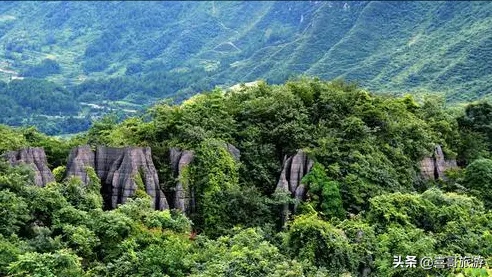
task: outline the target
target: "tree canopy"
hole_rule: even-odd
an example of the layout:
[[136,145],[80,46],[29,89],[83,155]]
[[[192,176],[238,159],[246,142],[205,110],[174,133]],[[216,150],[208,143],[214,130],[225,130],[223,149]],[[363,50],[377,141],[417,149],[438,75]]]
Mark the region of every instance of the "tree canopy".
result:
[[[472,104],[460,111],[448,108],[441,99],[375,95],[351,83],[303,78],[280,85],[271,85],[261,82],[255,86],[223,91],[218,89],[195,96],[180,104],[165,102],[157,104],[143,116],[128,118],[119,124],[110,116],[96,123],[88,132],[67,140],[55,139],[30,128],[16,129],[0,126],[0,153],[26,146],[41,146],[46,150],[50,167],[61,175],[69,149],[74,145],[151,146],[162,189],[169,195],[177,182],[169,167],[169,150],[174,147],[193,151],[194,159],[184,170],[179,181],[194,192],[195,205],[188,217],[175,210],[153,211],[149,199],[142,190],[114,210],[103,210],[100,181],[93,177],[87,186],[75,178],[64,180],[60,177],[43,188],[34,186],[30,167],[0,164],[0,275],[59,276],[363,276],[417,276],[445,274],[449,276],[488,276],[492,260],[491,165],[487,126],[491,124],[487,104]],[[490,266],[480,269],[413,269],[392,267],[393,255],[426,256],[483,256]],[[291,196],[279,193],[276,188],[284,161],[301,150],[313,161],[313,167],[300,181],[306,185],[306,195],[297,204]],[[445,172],[445,179],[428,179],[421,172],[421,160],[433,156],[435,145],[441,145],[446,161],[457,160],[462,167]],[[283,227],[280,210],[286,205],[296,205]],[[237,160],[227,149],[229,143],[241,150]],[[483,140],[474,144],[473,133]]]

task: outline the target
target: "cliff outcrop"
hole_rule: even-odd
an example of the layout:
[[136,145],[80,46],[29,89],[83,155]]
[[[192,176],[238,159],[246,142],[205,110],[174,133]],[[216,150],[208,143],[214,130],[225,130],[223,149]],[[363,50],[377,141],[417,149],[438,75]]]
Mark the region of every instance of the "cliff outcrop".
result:
[[195,200],[193,190],[189,188],[184,179],[183,172],[184,168],[190,164],[193,160],[194,156],[193,152],[189,150],[181,150],[177,148],[170,148],[170,165],[173,173],[173,177],[177,180],[174,193],[174,201],[173,199],[174,208],[188,214],[194,207]]
[[[277,184],[276,191],[279,192],[286,192],[297,201],[295,202],[298,203],[303,200],[306,194],[307,190],[306,185],[302,183],[302,179],[305,175],[309,173],[313,166],[313,162],[303,151],[299,150],[295,155],[284,159],[282,171]],[[284,205],[282,213],[282,218],[284,224],[287,219],[289,211],[289,205]],[[295,211],[297,205],[293,205],[290,209]]]
[[[72,176],[78,177],[85,183],[89,182],[86,169],[88,167],[93,167],[101,181],[103,198],[104,198],[106,208],[111,209],[116,208],[118,204],[122,204],[126,202],[128,198],[134,195],[138,189],[144,190],[151,198],[153,208],[160,210],[168,209],[169,207],[164,194],[160,189],[159,182],[156,170],[152,160],[150,148],[136,147],[115,148],[102,146],[98,146],[95,153],[91,150],[89,146],[80,146],[73,149],[70,156],[67,168],[67,177]],[[143,187],[139,188],[140,178]]]
[[34,148],[29,147],[14,151],[7,152],[5,156],[8,162],[13,166],[21,164],[25,164],[33,168],[34,172],[34,181],[37,186],[45,187],[49,183],[55,181],[54,177],[50,169],[49,169],[44,149],[36,147]]
[[285,159],[283,164],[283,168],[276,188],[277,191],[283,191],[288,192],[297,200],[302,200],[305,195],[306,191],[306,187],[301,181],[304,176],[310,171],[313,165],[313,161],[309,159],[303,151],[299,150],[295,155]]
[[[195,196],[194,189],[188,186],[185,175],[183,176],[184,169],[193,161],[194,157],[193,151],[189,150],[183,150],[176,148],[170,148],[170,164],[172,171],[173,176],[177,181],[174,189],[173,206],[175,209],[179,210],[184,213],[188,214],[195,210]],[[224,147],[231,155],[238,162],[240,158],[240,150],[231,144],[227,143],[224,143]]]
[[[153,163],[150,148],[136,147],[115,148],[111,147],[98,146],[94,152],[89,145],[74,147],[70,153],[66,169],[66,178],[77,177],[85,184],[91,182],[86,168],[92,167],[101,181],[101,192],[107,209],[114,209],[119,204],[123,204],[140,189],[145,191],[151,198],[153,208],[160,210],[168,209],[169,205],[164,193],[160,188],[157,171]],[[195,209],[195,197],[193,189],[186,182],[186,176],[183,176],[184,170],[193,160],[194,156],[193,151],[174,148],[170,150],[170,164],[173,176],[177,180],[172,201],[173,207],[187,214]],[[35,185],[44,186],[48,183],[56,181],[48,166],[45,153],[42,148],[25,148],[17,151],[8,152],[5,156],[11,165],[26,164],[34,168],[35,178]],[[224,147],[237,162],[240,158],[240,151],[233,145],[224,142]],[[295,187],[299,193],[303,195],[303,189],[293,176],[289,187]],[[297,156],[292,158],[293,168],[299,168],[295,164],[299,163]],[[299,174],[289,172],[288,176]]]
[[95,169],[95,155],[90,146],[86,145],[87,146],[80,146],[72,149],[70,153],[66,170],[66,176],[74,176],[80,178],[86,185],[89,181],[86,169],[87,167],[91,167]]
[[424,158],[420,163],[420,168],[422,176],[427,179],[439,180],[440,179],[445,179],[446,177],[444,173],[447,169],[458,168],[456,160],[452,159],[445,159],[444,154],[440,145],[436,145],[432,156]]

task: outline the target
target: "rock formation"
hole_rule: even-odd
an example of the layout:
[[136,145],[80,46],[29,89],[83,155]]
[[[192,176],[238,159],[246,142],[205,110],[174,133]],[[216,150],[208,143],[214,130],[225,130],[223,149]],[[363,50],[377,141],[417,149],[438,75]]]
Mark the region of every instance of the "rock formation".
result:
[[236,162],[240,160],[240,150],[235,147],[234,145],[227,143],[225,143],[225,147],[230,154],[232,155]]
[[96,172],[103,183],[103,187],[111,197],[111,208],[115,208],[119,204],[125,203],[128,197],[132,196],[138,188],[135,178],[141,177],[147,194],[151,197],[153,207],[159,210],[168,209],[169,207],[163,192],[160,189],[157,172],[152,161],[150,148],[134,147],[118,148],[114,148],[99,146],[96,151]]
[[47,165],[46,155],[43,148],[33,148],[29,147],[14,151],[10,151],[5,155],[9,163],[13,166],[24,164],[28,165],[33,168],[35,175],[34,181],[37,186],[43,187],[47,184],[55,181],[54,177],[51,171]]
[[306,191],[306,186],[301,183],[302,178],[310,171],[313,165],[313,161],[309,159],[303,151],[299,150],[295,155],[286,159],[283,164],[283,168],[276,188],[277,190],[289,192],[294,198],[298,200],[302,200],[305,195]]
[[95,168],[95,155],[90,146],[86,145],[87,146],[80,146],[75,148],[71,150],[69,157],[67,166],[66,171],[67,176],[74,176],[79,177],[86,185],[89,181],[87,173],[86,168],[89,167]]
[[[89,145],[73,148],[69,156],[66,172],[66,177],[78,177],[86,185],[90,180],[87,171],[88,167],[94,168],[101,181],[101,189],[106,209],[116,208],[118,204],[124,204],[128,198],[134,195],[138,189],[143,189],[151,197],[153,207],[159,210],[168,209],[169,205],[164,194],[160,188],[157,172],[153,163],[150,148],[135,147],[117,148],[98,146],[94,152]],[[171,167],[174,177],[178,179],[175,189],[173,207],[188,214],[195,206],[195,199],[193,189],[188,187],[182,178],[183,169],[192,162],[194,156],[192,151],[173,148],[170,152]],[[12,166],[24,163],[31,166],[35,173],[35,185],[44,186],[48,183],[56,180],[47,165],[45,151],[41,148],[26,148],[16,151],[8,152],[5,156]],[[223,143],[226,150],[238,161],[240,157],[240,151],[231,144]],[[138,187],[141,182],[142,188]]]
[[117,204],[122,204],[126,202],[128,198],[134,195],[138,188],[138,182],[136,179],[141,177],[145,192],[151,197],[153,208],[160,210],[169,208],[168,204],[163,192],[160,190],[157,172],[152,161],[150,148],[135,147],[117,148],[98,146],[95,153],[91,150],[89,146],[81,146],[72,150],[67,168],[67,176],[78,176],[85,184],[89,181],[87,176],[86,167],[93,167],[101,181],[103,197],[105,201],[106,208],[116,208]]
[[172,148],[170,151],[170,160],[173,176],[178,180],[176,184],[174,196],[174,208],[180,210],[181,212],[188,213],[190,212],[190,208],[193,209],[195,201],[193,191],[183,183],[182,177],[183,169],[191,163],[193,159],[194,155],[192,151],[186,150],[180,150],[176,148]]
[[453,168],[457,168],[456,160],[445,160],[444,154],[440,145],[436,145],[432,157],[427,157],[423,159],[420,163],[420,168],[422,176],[427,179],[432,179],[437,180],[446,178],[444,172],[445,170]]
[[420,170],[423,177],[427,179],[434,179],[435,164],[434,159],[433,157],[427,157],[420,161]]
[[[306,153],[300,150],[295,154],[296,155],[284,159],[283,167],[276,189],[277,192],[287,192],[295,199],[297,203],[304,199],[307,190],[306,185],[301,182],[302,178],[311,170],[313,165],[313,161],[307,157]],[[284,224],[287,219],[289,209],[288,205],[284,205],[282,219]],[[294,204],[293,211],[297,207]]]
[[[186,182],[183,178],[182,174],[184,168],[190,164],[193,160],[194,156],[193,152],[189,150],[181,150],[177,148],[170,148],[170,165],[173,173],[173,177],[177,179],[177,182],[175,188],[173,204],[174,204],[174,208],[179,210],[187,214],[195,210],[195,196],[194,189],[187,186]],[[240,150],[231,144],[227,143],[223,143],[225,148],[232,156],[238,162],[240,158]]]

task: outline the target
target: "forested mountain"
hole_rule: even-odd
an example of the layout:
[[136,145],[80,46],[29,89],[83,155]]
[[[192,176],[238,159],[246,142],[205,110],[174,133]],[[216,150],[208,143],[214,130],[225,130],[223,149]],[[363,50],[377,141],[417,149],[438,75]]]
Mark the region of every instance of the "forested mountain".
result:
[[[446,109],[444,99],[433,96],[417,99],[410,95],[398,97],[373,94],[352,84],[338,81],[328,82],[308,78],[279,85],[268,85],[264,82],[227,91],[217,89],[199,94],[180,104],[162,103],[153,106],[146,115],[129,118],[118,124],[110,118],[97,122],[85,133],[65,141],[38,133],[32,128],[14,129],[0,125],[0,158],[0,185],[0,276],[269,276],[313,277],[318,276],[404,277],[439,276],[454,277],[491,276],[492,252],[492,105],[486,102],[470,104],[464,109]],[[408,256],[415,256],[418,262],[424,257],[446,261],[446,266],[424,269],[420,262],[414,267],[406,267]],[[478,259],[476,265],[460,265],[459,257]],[[401,256],[403,264],[395,266],[395,256]]]
[[[0,276],[124,276],[351,277],[492,276],[492,104],[492,2],[337,2],[313,1],[173,2],[85,1],[18,2],[0,3]],[[426,268],[422,260],[428,257],[435,263]]]
[[[135,114],[159,99],[171,96],[182,100],[200,91],[263,79],[271,83],[280,83],[292,77],[304,74],[330,80],[338,78],[357,81],[362,86],[375,92],[393,93],[444,93],[449,101],[467,101],[487,97],[491,91],[492,2],[323,2],[314,1],[292,2],[127,2],[61,2],[4,2],[0,8],[0,79],[19,82],[19,94],[26,95],[41,106],[36,108],[8,92],[0,91],[0,98],[9,104],[0,118],[0,123],[15,125],[35,125],[48,134],[76,133],[87,129],[93,119],[112,111],[119,111],[119,117]],[[38,92],[48,88],[66,92],[56,105]],[[39,88],[22,90],[37,83],[28,79],[42,79],[53,83],[40,82]],[[48,95],[62,95],[51,91]],[[51,106],[47,112],[42,106]]]
[[[2,3],[0,10],[0,54],[4,79],[13,76],[47,78],[60,84],[73,85],[92,79],[155,73],[162,86],[166,86],[158,96],[175,94],[178,90],[189,89],[195,93],[206,88],[197,88],[197,84],[232,84],[257,80],[261,78],[274,83],[285,81],[290,75],[307,74],[328,79],[343,77],[349,80],[355,80],[374,91],[407,91],[425,90],[447,92],[451,99],[474,99],[490,92],[492,29],[492,2],[322,2],[314,1],[292,2],[126,2],[22,2]],[[175,79],[187,78],[183,83]]]

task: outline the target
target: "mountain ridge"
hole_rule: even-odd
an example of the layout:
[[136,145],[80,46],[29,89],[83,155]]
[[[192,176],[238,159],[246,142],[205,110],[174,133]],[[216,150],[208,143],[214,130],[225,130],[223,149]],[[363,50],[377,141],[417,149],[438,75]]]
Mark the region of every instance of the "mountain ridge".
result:
[[[492,59],[492,2],[325,2],[311,1],[306,2],[13,2],[5,3],[0,9],[0,79],[10,84],[0,84],[0,99],[10,105],[0,123],[12,125],[44,125],[40,129],[51,134],[78,132],[87,129],[91,121],[110,111],[140,110],[160,99],[172,97],[180,101],[200,92],[261,79],[273,84],[280,84],[291,78],[306,75],[319,77],[324,80],[343,79],[356,82],[362,87],[377,93],[401,94],[440,93],[450,102],[467,102],[491,97]],[[67,118],[45,127],[52,116],[70,117],[71,130],[66,130]],[[55,108],[46,101],[57,97],[63,99]]]
[[[387,90],[394,91],[415,90],[446,91],[455,96],[470,87],[469,98],[476,98],[490,92],[490,86],[484,83],[492,73],[491,67],[476,59],[476,55],[486,59],[492,52],[488,43],[492,38],[492,4],[485,2],[462,3],[452,2],[311,2],[270,2],[248,3],[244,2],[160,3],[117,2],[107,3],[10,3],[1,10],[2,38],[0,56],[8,61],[21,73],[45,59],[53,59],[61,64],[62,72],[46,77],[58,83],[75,84],[84,80],[131,75],[133,67],[144,67],[139,72],[168,71],[201,69],[208,72],[221,83],[231,84],[262,79],[275,82],[284,82],[290,75],[306,74],[319,76],[326,79],[342,78],[360,81],[362,85],[377,91]],[[474,66],[475,72],[468,72],[470,66]],[[466,84],[458,84],[458,79],[463,79]]]

